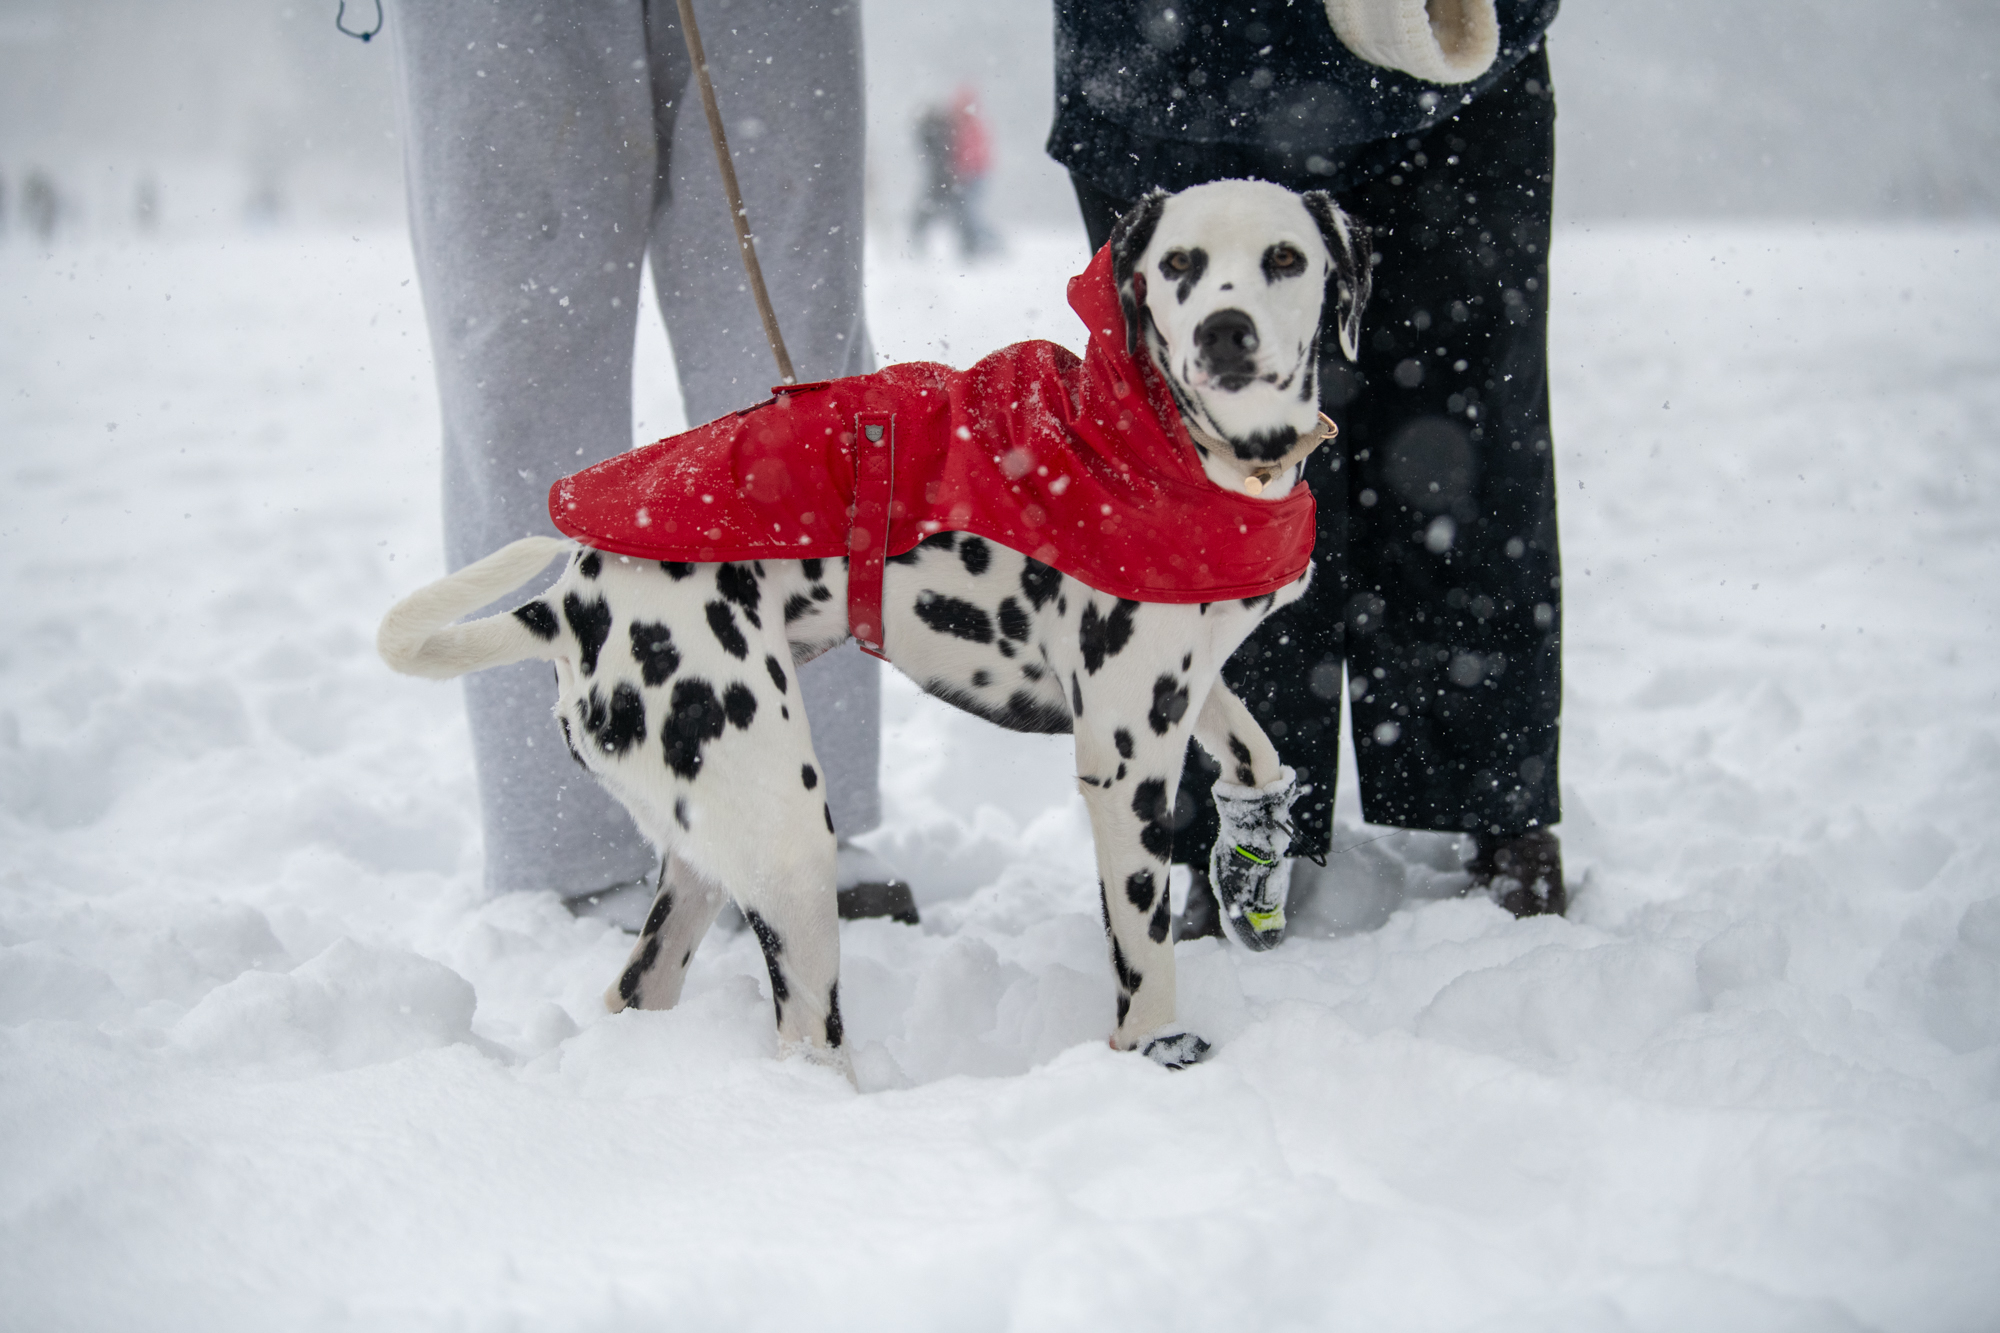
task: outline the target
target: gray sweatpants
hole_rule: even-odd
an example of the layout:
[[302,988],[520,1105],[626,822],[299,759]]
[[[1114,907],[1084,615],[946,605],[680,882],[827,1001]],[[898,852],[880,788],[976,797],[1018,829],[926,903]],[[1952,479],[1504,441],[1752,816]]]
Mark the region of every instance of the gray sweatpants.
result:
[[[777,377],[740,260],[673,0],[571,0],[549,5],[503,0],[414,0],[393,5],[386,25],[398,48],[411,232],[433,345],[443,418],[443,495],[447,561],[455,569],[526,533],[551,533],[545,495],[554,480],[631,446],[631,365],[642,261],[650,259],[690,421],[700,423],[761,400]],[[799,378],[810,382],[874,369],[862,308],[863,100],[858,2],[809,4],[786,0],[697,0],[698,16],[765,277]],[[553,685],[546,665],[529,663],[472,676],[466,686],[482,804],[489,892],[547,888],[570,897],[650,874],[655,858],[624,812],[569,756],[551,714]],[[843,837],[878,823],[879,665],[848,644],[799,673],[834,818]]]

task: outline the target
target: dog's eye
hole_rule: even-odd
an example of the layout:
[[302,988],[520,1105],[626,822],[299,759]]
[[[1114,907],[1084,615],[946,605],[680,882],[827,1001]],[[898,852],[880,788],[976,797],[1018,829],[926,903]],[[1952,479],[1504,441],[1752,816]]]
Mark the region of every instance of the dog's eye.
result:
[[1187,272],[1192,266],[1192,259],[1186,251],[1175,250],[1165,256],[1163,262],[1164,266],[1168,271],[1178,274]]
[[1288,275],[1298,273],[1304,269],[1306,262],[1304,255],[1294,247],[1288,244],[1281,244],[1272,248],[1266,255],[1265,265],[1268,272]]

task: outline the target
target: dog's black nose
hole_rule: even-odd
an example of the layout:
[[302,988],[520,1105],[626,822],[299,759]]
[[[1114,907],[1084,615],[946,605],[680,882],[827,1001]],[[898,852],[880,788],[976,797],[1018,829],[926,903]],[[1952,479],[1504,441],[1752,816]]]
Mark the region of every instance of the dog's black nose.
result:
[[1254,355],[1259,345],[1255,322],[1246,312],[1236,309],[1225,309],[1213,313],[1201,321],[1194,334],[1198,355],[1202,363],[1214,374],[1226,381],[1234,377],[1247,377],[1254,372]]

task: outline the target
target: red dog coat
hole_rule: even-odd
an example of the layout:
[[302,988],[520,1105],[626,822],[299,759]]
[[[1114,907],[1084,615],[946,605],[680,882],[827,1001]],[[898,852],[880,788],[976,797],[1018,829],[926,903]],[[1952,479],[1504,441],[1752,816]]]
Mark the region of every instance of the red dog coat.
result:
[[1316,538],[1314,500],[1302,485],[1275,502],[1227,491],[1207,479],[1169,391],[1150,363],[1129,354],[1107,246],[1068,287],[1069,302],[1091,332],[1084,359],[1046,340],[1013,344],[960,371],[930,362],[902,363],[868,375],[775,389],[773,400],[587,468],[553,485],[549,507],[557,529],[599,550],[646,559],[698,562],[850,557],[850,628],[864,647],[880,652],[881,563],[940,530],[963,531],[989,538],[1116,597],[1169,604],[1260,597],[1301,576]]

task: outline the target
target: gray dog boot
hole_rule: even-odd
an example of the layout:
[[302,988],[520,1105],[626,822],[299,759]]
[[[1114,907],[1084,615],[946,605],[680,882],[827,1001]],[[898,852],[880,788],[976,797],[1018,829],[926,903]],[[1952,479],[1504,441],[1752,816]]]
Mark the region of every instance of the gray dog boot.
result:
[[1212,789],[1221,827],[1211,855],[1210,878],[1224,923],[1239,942],[1256,952],[1272,949],[1283,939],[1286,926],[1285,910],[1291,874],[1289,808],[1296,791],[1295,771],[1285,766],[1276,781],[1260,789],[1218,781]]

